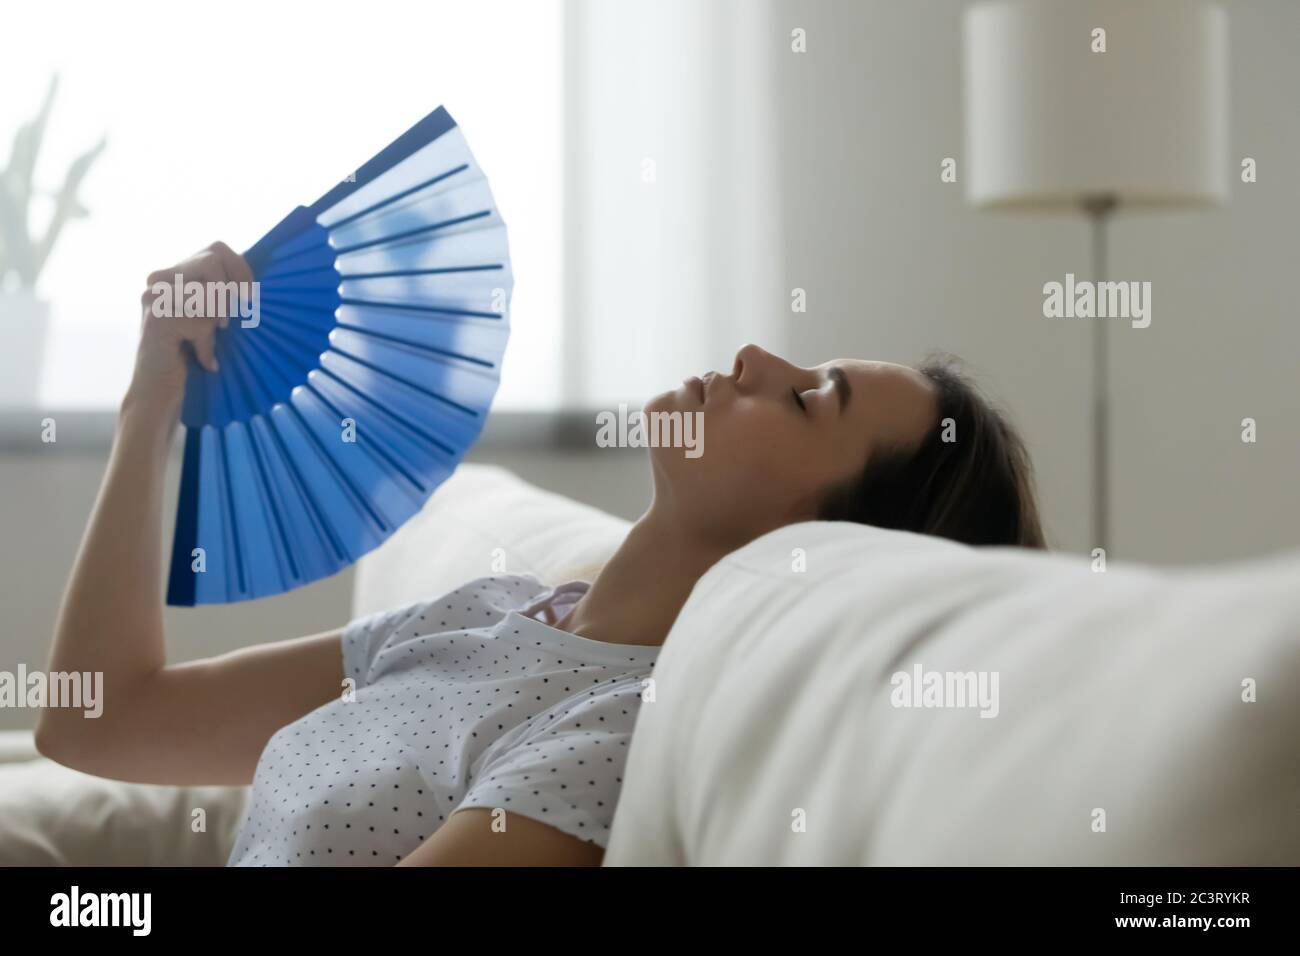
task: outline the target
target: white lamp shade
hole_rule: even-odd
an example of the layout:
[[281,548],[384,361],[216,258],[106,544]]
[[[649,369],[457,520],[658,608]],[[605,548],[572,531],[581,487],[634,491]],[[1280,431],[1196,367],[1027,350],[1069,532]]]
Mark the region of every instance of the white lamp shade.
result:
[[[1084,199],[1109,196],[1124,206],[1203,204],[1227,199],[1227,46],[1225,13],[1212,3],[1196,0],[998,0],[969,7],[965,15],[965,179],[967,199],[982,207],[1027,209],[1077,208]],[[1105,52],[1093,52],[1095,28],[1105,30]]]

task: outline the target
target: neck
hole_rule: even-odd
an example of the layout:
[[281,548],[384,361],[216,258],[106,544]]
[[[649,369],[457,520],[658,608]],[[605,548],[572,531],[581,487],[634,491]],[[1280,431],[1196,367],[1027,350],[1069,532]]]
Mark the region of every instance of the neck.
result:
[[697,580],[733,547],[699,541],[653,505],[637,522],[591,586],[557,627],[590,639],[619,644],[661,645]]

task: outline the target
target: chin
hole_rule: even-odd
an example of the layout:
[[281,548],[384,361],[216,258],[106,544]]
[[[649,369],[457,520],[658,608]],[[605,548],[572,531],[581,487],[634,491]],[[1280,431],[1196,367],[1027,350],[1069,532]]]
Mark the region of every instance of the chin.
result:
[[647,413],[659,411],[671,411],[680,409],[683,405],[678,390],[668,390],[657,395],[648,400],[643,407],[643,411]]

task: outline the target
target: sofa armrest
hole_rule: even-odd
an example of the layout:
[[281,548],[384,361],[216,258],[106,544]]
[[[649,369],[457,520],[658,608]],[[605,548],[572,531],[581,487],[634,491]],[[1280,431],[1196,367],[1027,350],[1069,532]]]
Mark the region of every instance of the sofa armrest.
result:
[[0,765],[25,761],[37,758],[39,754],[35,746],[32,731],[20,730],[18,731],[0,731]]

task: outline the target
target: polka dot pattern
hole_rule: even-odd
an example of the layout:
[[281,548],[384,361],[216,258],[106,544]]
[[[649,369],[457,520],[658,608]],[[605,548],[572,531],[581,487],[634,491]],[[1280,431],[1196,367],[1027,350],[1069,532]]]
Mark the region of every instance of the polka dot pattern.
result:
[[496,576],[477,580],[439,598],[357,619],[342,632],[344,674],[356,680],[355,698],[334,700],[273,734],[261,756],[229,865],[392,865],[416,849],[458,808],[489,807],[525,816],[605,847],[645,679],[651,674],[659,648],[597,642],[555,628],[532,616],[547,608],[557,621],[588,587],[581,581],[549,589],[532,576]]

